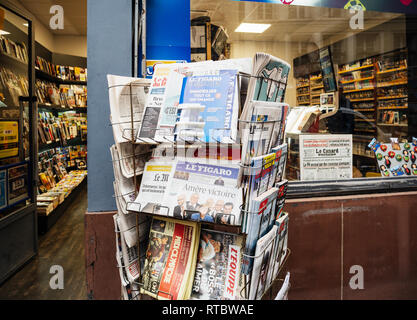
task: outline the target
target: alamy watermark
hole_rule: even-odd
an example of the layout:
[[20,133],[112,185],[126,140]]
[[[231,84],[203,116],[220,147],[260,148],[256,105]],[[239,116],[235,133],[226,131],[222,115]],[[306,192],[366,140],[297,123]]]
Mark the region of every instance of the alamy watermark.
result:
[[50,278],[49,284],[50,288],[54,290],[60,289],[60,290],[64,289],[64,270],[62,266],[58,265],[52,265],[50,268],[49,273],[54,275]]
[[53,15],[50,19],[49,25],[52,30],[55,30],[60,29],[60,30],[64,29],[64,10],[62,6],[60,5],[54,5],[50,7],[49,13]]

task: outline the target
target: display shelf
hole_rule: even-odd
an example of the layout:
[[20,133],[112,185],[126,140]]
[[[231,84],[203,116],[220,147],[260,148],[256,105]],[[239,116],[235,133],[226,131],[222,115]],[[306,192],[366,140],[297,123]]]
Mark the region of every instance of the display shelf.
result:
[[354,121],[359,122],[375,122],[375,119],[354,119]]
[[354,68],[347,70],[339,71],[338,74],[343,74],[359,70],[370,68],[374,67],[374,64],[368,64],[370,65],[365,65],[360,67]]
[[408,124],[391,124],[381,123],[377,123],[378,126],[382,126],[397,127],[408,127]]
[[341,81],[341,84],[347,84],[357,82],[369,80],[373,80],[375,77],[373,76],[371,77],[363,78],[359,79],[355,79],[347,81]]
[[377,73],[378,75],[383,74],[385,74],[393,72],[402,71],[407,70],[407,68],[405,65],[404,67],[396,68],[383,71],[378,71]]
[[372,98],[368,98],[356,99],[351,99],[350,102],[355,102],[370,101],[374,101],[375,99],[373,96]]
[[305,96],[309,96],[311,94],[309,93],[305,93],[303,94],[297,94],[297,97]]
[[366,109],[367,108],[362,109],[358,108],[360,109],[353,109],[354,111],[359,112],[371,112],[376,110],[374,108],[370,108]]
[[393,106],[391,107],[378,107],[378,110],[384,110],[399,109],[408,109],[408,106]]
[[53,142],[49,143],[40,143],[38,152],[42,152],[52,148],[63,147],[81,145],[86,145],[87,143],[87,141],[83,141],[80,137],[76,137],[68,140],[66,140],[66,145],[62,144],[60,140]]
[[38,233],[42,235],[46,233],[58,220],[62,216],[66,210],[77,198],[80,194],[86,192],[87,178],[84,178],[82,182],[76,187],[73,190],[65,199],[62,203],[51,212],[48,215],[38,214]]
[[354,128],[354,131],[361,132],[370,132],[368,133],[374,132],[377,130],[375,129],[371,129],[373,130],[368,129]]
[[56,105],[50,104],[44,103],[46,104],[38,104],[38,108],[42,108],[50,110],[50,109],[64,112],[66,111],[70,111],[85,112],[83,113],[87,112],[87,107],[67,107],[60,105]]
[[64,80],[41,70],[36,68],[35,70],[36,72],[36,77],[42,79],[59,84],[65,84],[69,85],[73,84],[74,85],[87,85],[87,83],[88,82],[84,81]]
[[306,85],[296,86],[296,89],[308,87],[311,85],[307,84]]
[[324,87],[322,84],[321,86],[311,87],[311,90],[323,89]]
[[395,99],[408,98],[408,95],[403,95],[399,96],[378,96],[377,99],[380,100],[386,100]]
[[343,93],[359,92],[364,91],[370,91],[375,89],[375,87],[368,87],[370,88],[365,88],[350,90],[344,91]]
[[397,82],[387,83],[377,84],[377,88],[391,87],[394,86],[407,85],[408,83],[408,81],[400,81],[402,82]]
[[9,54],[2,51],[0,51],[0,61],[2,62],[11,63],[18,66],[27,68],[28,67],[28,63]]

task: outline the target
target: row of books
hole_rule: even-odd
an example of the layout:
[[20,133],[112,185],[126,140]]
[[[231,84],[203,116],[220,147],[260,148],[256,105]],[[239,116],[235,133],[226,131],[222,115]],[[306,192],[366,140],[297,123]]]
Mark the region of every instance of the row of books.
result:
[[402,124],[406,125],[408,123],[407,118],[407,113],[404,111],[394,111],[390,110],[388,111],[384,111],[379,113],[379,124]]
[[372,69],[370,70],[365,69],[358,71],[354,71],[346,75],[341,77],[341,82],[356,80],[373,77],[374,75],[374,70]]
[[400,53],[399,55],[391,54],[393,55],[383,57],[378,61],[377,62],[378,68],[380,72],[383,72],[388,70],[397,69],[407,68],[407,60],[406,53]]
[[[87,175],[87,170],[73,170],[65,175],[62,180],[61,180],[52,187],[45,192],[37,196],[37,210],[38,214],[43,215],[49,215],[57,206],[63,202],[66,197],[84,180]],[[40,179],[45,181],[45,184],[49,184],[50,177],[45,175],[44,177],[40,177]]]
[[38,169],[40,180],[40,184],[38,188],[39,193],[43,193],[55,186],[58,182],[64,178],[68,171],[75,168],[80,169],[86,169],[87,153],[87,147],[84,145],[79,145],[77,146],[61,147],[53,148],[43,151],[38,154]]
[[87,107],[87,90],[86,86],[76,85],[58,85],[54,83],[39,79],[36,79],[36,94],[38,99],[38,103],[42,104],[46,104],[59,105],[67,108],[80,107]]
[[343,72],[356,69],[362,67],[370,66],[373,65],[373,59],[371,58],[367,58],[362,60],[352,63],[346,64],[345,64],[339,67],[339,72]]
[[86,140],[86,131],[87,121],[85,116],[80,115],[74,116],[74,114],[68,115],[65,113],[58,117],[51,112],[42,111],[38,113],[38,135],[40,143],[45,144],[49,144],[55,142],[60,142],[62,146],[66,146],[66,141],[78,137],[84,137]]
[[2,35],[0,35],[0,51],[5,54],[13,57],[25,63],[28,63],[28,55],[26,45],[23,43],[16,42]]
[[0,67],[0,107],[2,106],[15,107],[19,106],[19,96],[28,96],[28,81],[27,77],[23,75],[17,74],[10,69],[6,67]]
[[83,81],[83,82],[87,81],[87,68],[85,68],[70,66],[56,65],[48,61],[41,57],[37,56],[35,64],[37,69],[47,73],[52,76],[56,77],[63,80],[78,81]]

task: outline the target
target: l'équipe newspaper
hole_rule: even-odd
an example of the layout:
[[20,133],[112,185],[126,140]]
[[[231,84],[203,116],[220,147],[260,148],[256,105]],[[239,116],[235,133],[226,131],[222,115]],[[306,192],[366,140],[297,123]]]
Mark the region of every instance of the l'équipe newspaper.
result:
[[210,300],[230,300],[239,299],[241,287],[241,275],[240,268],[242,253],[243,238],[242,236],[210,230],[202,229],[200,238],[200,242],[194,279],[191,299]]

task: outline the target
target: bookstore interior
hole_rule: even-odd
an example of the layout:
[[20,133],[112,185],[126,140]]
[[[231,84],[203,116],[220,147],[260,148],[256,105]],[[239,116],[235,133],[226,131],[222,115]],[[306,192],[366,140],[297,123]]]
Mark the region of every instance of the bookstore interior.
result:
[[[417,186],[417,84],[413,71],[417,62],[415,21],[400,10],[384,11],[365,7],[366,1],[348,1],[340,8],[315,7],[256,1],[190,0],[186,22],[188,45],[186,54],[168,57],[150,49],[172,47],[176,39],[161,39],[161,34],[149,27],[158,2],[132,1],[134,34],[125,44],[121,35],[120,44],[131,45],[134,38],[137,42],[132,51],[133,72],[116,71],[122,60],[110,66],[99,53],[89,60],[89,121],[90,164],[88,193],[89,211],[85,215],[85,244],[88,294],[95,298],[111,296],[112,289],[122,300],[246,300],[329,299],[358,298],[349,287],[349,267],[360,264],[367,270],[367,289],[361,297],[416,297],[415,288],[407,287],[415,278],[417,266],[409,261],[417,252],[416,237],[409,234],[417,220],[412,216]],[[23,232],[10,222],[25,214],[35,233],[47,233],[86,179],[87,169],[87,58],[55,52],[33,39],[32,22],[0,6],[0,165],[0,239],[10,244],[17,239],[6,239],[10,232]],[[89,54],[102,45],[96,33],[107,32],[87,21],[89,29]],[[410,215],[407,219],[381,217],[389,210],[390,217],[398,209]],[[101,2],[102,17],[108,8],[118,9],[107,0]],[[88,0],[91,18],[98,3]],[[113,207],[97,207],[97,200],[102,205],[111,200]],[[170,10],[173,4],[166,4],[157,14]],[[351,251],[358,242],[362,245],[360,253]],[[374,289],[390,281],[390,289]],[[97,225],[101,223],[107,223],[104,233]],[[114,60],[123,54],[115,49]],[[134,61],[134,57],[147,57],[142,61]],[[104,214],[89,217],[96,210]],[[363,258],[356,262],[350,255]],[[102,167],[93,166],[100,159]],[[397,294],[397,285],[403,289]]]
[[[86,185],[87,161],[87,58],[73,55],[62,50],[54,52],[53,42],[48,43],[44,38],[54,36],[50,31],[39,28],[34,33],[32,21],[0,4],[0,178],[0,233],[1,251],[0,278],[1,282],[15,269],[32,257],[38,245],[38,235],[45,234],[65,211],[81,188]],[[14,252],[17,244],[22,251],[18,253]]]

